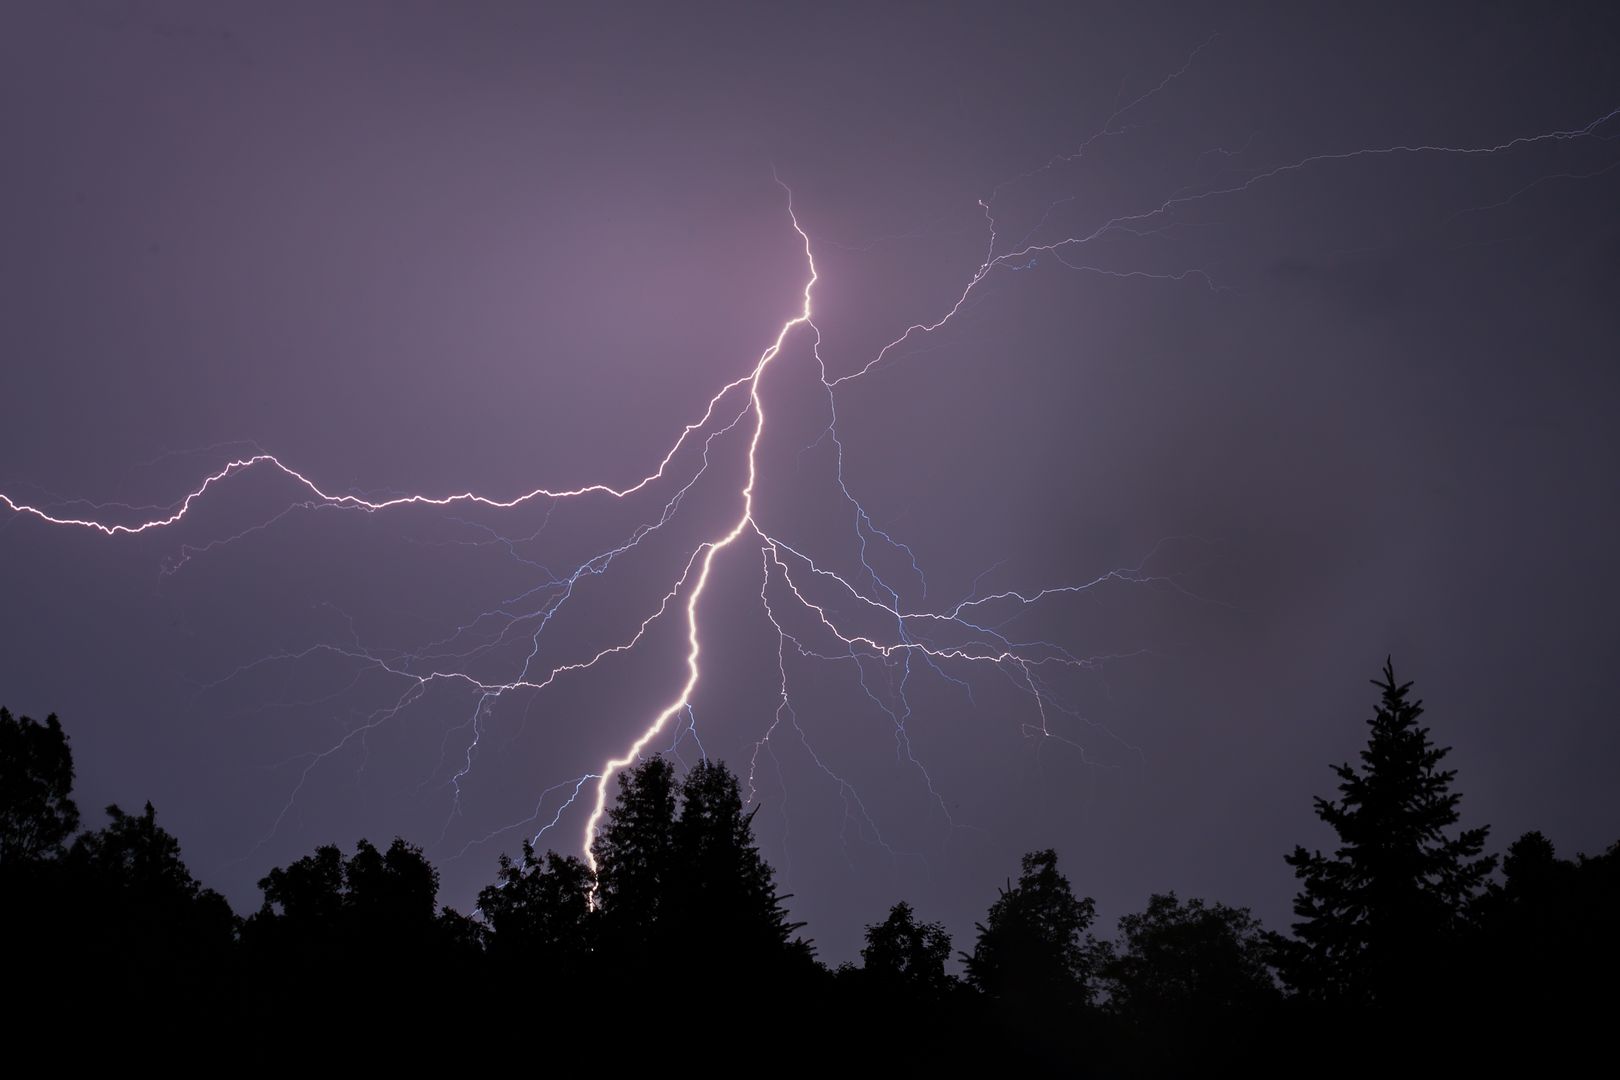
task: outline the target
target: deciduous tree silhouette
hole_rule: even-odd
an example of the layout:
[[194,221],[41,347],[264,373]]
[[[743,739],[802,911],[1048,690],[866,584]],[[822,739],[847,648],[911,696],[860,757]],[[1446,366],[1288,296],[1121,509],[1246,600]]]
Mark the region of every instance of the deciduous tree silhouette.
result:
[[1410,683],[1398,683],[1388,660],[1381,680],[1373,680],[1381,693],[1359,769],[1347,764],[1336,766],[1341,800],[1315,799],[1316,814],[1337,832],[1340,844],[1331,856],[1299,847],[1285,859],[1303,884],[1294,902],[1296,940],[1284,951],[1284,980],[1304,995],[1315,998],[1390,1004],[1433,991],[1447,957],[1470,918],[1470,905],[1496,860],[1480,856],[1488,830],[1483,827],[1446,835],[1458,820],[1459,795],[1450,789],[1455,772],[1438,768],[1450,748],[1436,747],[1418,721],[1423,703],[1409,699]]
[[1066,877],[1058,872],[1056,853],[1049,849],[1023,855],[1019,882],[1004,889],[989,910],[986,922],[977,926],[978,937],[972,954],[963,954],[969,981],[980,992],[1012,1004],[1043,1010],[1080,1008],[1092,1002],[1098,957],[1096,945],[1085,936],[1096,915],[1092,898],[1076,898]]
[[951,952],[951,940],[942,923],[918,923],[910,905],[902,901],[894,905],[885,921],[865,928],[866,945],[861,950],[864,974],[882,987],[928,997],[944,994],[954,982],[944,969]]
[[382,933],[394,930],[418,929],[434,921],[438,874],[420,850],[397,837],[384,853],[364,839],[357,842],[355,854],[346,860],[337,846],[328,844],[285,868],[273,868],[259,883],[265,899],[256,919],[279,920],[282,926],[336,931]]
[[1247,909],[1193,899],[1183,902],[1173,893],[1151,895],[1146,909],[1120,918],[1119,948],[1111,950],[1103,972],[1111,1008],[1130,1017],[1157,1021],[1216,1016],[1268,1003],[1278,995],[1270,969],[1271,947],[1260,924]]
[[521,967],[532,964],[550,969],[576,970],[586,959],[594,938],[590,900],[592,880],[588,866],[582,860],[550,852],[540,857],[526,840],[519,863],[504,854],[500,856],[497,882],[480,891],[477,905],[490,929],[490,953],[499,970],[516,975]]
[[1620,910],[1620,843],[1598,856],[1579,855],[1572,860],[1558,858],[1552,843],[1539,832],[1530,832],[1511,844],[1504,861],[1505,881],[1491,888],[1480,906],[1483,931],[1469,967],[1472,982],[1486,1010],[1518,1024],[1533,1016],[1568,1025],[1576,1018],[1598,1013],[1606,1023],[1616,1003],[1612,983],[1620,958],[1620,926],[1614,914]]
[[239,921],[221,894],[199,885],[183,861],[178,840],[156,824],[154,807],[148,801],[141,815],[128,814],[116,805],[106,807],[110,822],[103,829],[79,835],[66,857],[79,912],[75,932],[83,945],[91,945],[100,979],[123,981],[123,989],[146,993],[181,990],[188,997],[212,993],[211,986],[225,969]]
[[[79,812],[71,797],[74,770],[68,740],[54,713],[42,724],[0,708],[0,954],[8,991],[17,992],[17,1005],[27,1009],[69,992],[72,978],[67,972],[94,950],[84,948],[83,919],[97,906],[62,858],[66,842],[78,826]],[[15,1018],[17,1009],[6,1009]]]
[[[105,808],[111,822],[103,829],[78,836],[68,856],[75,865],[105,877],[110,884],[144,901],[173,906],[177,910],[212,907],[228,913],[221,895],[198,884],[181,857],[179,841],[155,823],[155,808],[149,801],[140,815],[129,814],[115,804]],[[198,911],[191,910],[188,917],[198,918]]]
[[8,710],[0,706],[0,866],[57,856],[63,852],[65,843],[79,827],[79,811],[70,796],[74,777],[72,758],[65,733],[54,712],[41,724],[28,717],[15,718]]
[[362,998],[372,1005],[401,998],[413,990],[424,974],[453,967],[458,950],[468,945],[466,920],[451,910],[436,911],[438,873],[417,848],[396,837],[385,852],[360,839],[355,854],[346,860],[337,846],[328,845],[286,867],[273,869],[258,883],[265,897],[260,910],[243,923],[242,935],[248,961],[260,977],[260,990],[274,1008],[317,1011],[339,998]]

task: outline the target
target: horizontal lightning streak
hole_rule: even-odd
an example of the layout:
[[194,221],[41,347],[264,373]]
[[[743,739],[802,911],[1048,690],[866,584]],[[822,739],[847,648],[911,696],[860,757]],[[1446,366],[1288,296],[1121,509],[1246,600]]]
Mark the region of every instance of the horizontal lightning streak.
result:
[[288,466],[273,454],[263,453],[231,461],[184,497],[172,513],[136,524],[108,524],[92,519],[55,516],[43,507],[17,501],[0,492],[0,501],[16,513],[33,516],[53,525],[89,528],[110,536],[122,534],[132,535],[176,524],[188,514],[193,504],[215,485],[233,475],[259,465],[269,465],[309,490],[321,504],[352,508],[372,512],[406,506],[442,507],[468,503],[506,510],[540,498],[561,499],[599,493],[623,500],[662,478],[670,462],[693,432],[706,426],[720,401],[731,391],[751,381],[751,376],[743,376],[725,385],[710,400],[704,414],[699,420],[687,425],[654,471],[628,487],[618,488],[599,483],[563,490],[540,488],[504,501],[469,491],[442,497],[415,494],[374,501],[356,495],[327,493],[304,474]]

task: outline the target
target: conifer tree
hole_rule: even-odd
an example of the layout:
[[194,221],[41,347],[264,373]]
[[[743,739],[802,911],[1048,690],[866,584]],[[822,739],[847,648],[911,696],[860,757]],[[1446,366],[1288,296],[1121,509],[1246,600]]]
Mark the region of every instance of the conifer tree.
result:
[[661,946],[662,911],[671,883],[674,846],[673,842],[679,783],[673,767],[661,757],[655,757],[619,773],[619,793],[592,845],[597,865],[595,902],[601,910],[603,939],[613,950],[635,952]]
[[1458,821],[1459,794],[1450,789],[1455,773],[1438,767],[1450,749],[1433,745],[1427,728],[1418,725],[1423,703],[1409,698],[1411,683],[1397,683],[1388,659],[1381,679],[1372,681],[1382,691],[1359,767],[1338,765],[1340,800],[1315,799],[1317,815],[1337,832],[1339,845],[1330,856],[1298,846],[1286,859],[1303,885],[1294,902],[1296,939],[1286,950],[1282,975],[1297,991],[1312,997],[1389,1004],[1432,989],[1448,950],[1468,926],[1474,899],[1496,859],[1480,856],[1488,830],[1483,827],[1447,834]]

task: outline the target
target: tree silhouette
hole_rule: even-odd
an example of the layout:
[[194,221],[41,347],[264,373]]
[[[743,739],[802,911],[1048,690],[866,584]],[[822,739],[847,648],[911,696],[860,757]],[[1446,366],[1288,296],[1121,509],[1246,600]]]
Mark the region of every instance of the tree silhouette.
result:
[[1096,914],[1092,898],[1075,898],[1068,881],[1057,869],[1056,853],[1049,848],[1024,855],[1018,884],[1002,890],[990,909],[985,923],[977,925],[978,937],[972,954],[963,954],[969,982],[983,993],[1006,1002],[1044,1009],[1081,1007],[1091,1002],[1094,992],[1093,978],[1098,958],[1094,944],[1084,937]]
[[1446,835],[1458,820],[1459,794],[1451,791],[1454,772],[1437,768],[1450,749],[1433,746],[1427,729],[1418,725],[1423,703],[1407,699],[1411,683],[1396,683],[1391,662],[1386,661],[1382,680],[1372,680],[1381,693],[1359,769],[1346,764],[1335,767],[1341,800],[1315,799],[1316,814],[1337,832],[1340,844],[1331,857],[1299,847],[1285,859],[1303,885],[1294,902],[1296,941],[1284,952],[1284,980],[1307,997],[1390,1004],[1431,990],[1449,949],[1468,922],[1471,901],[1494,866],[1494,857],[1479,857],[1488,831],[1483,827]]
[[183,989],[188,997],[209,991],[195,982],[199,976],[217,977],[225,966],[239,922],[222,895],[199,885],[185,865],[177,839],[156,824],[154,808],[149,801],[140,815],[129,814],[114,804],[105,809],[111,821],[103,829],[79,835],[66,858],[77,914],[74,932],[95,957],[102,980],[122,979],[127,988],[150,993],[156,988]]
[[1111,950],[1103,974],[1112,1009],[1128,1016],[1156,1021],[1216,1016],[1270,1002],[1278,992],[1269,969],[1270,947],[1260,924],[1247,909],[1193,899],[1183,902],[1173,893],[1151,895],[1146,910],[1120,918],[1120,948]]
[[732,963],[755,967],[790,958],[809,960],[809,945],[792,937],[803,924],[790,922],[774,885],[774,870],[759,853],[750,830],[754,811],[744,811],[737,779],[724,764],[705,760],[692,767],[680,785],[681,811],[673,830],[673,868],[669,911],[681,934],[703,940],[705,950],[724,949]]
[[[1247,910],[1163,893],[1121,920],[1117,945],[1094,940],[1092,900],[1075,896],[1052,850],[1032,851],[989,909],[960,982],[946,972],[951,938],[902,901],[866,930],[862,962],[829,974],[789,920],[771,868],[759,853],[735,775],[708,760],[680,776],[660,757],[626,770],[595,846],[599,876],[580,860],[524,845],[519,861],[502,855],[497,880],[480,892],[478,920],[437,907],[438,873],[420,850],[397,838],[384,850],[361,839],[350,856],[331,844],[263,876],[263,906],[245,922],[192,876],[149,803],[139,815],[109,806],[107,825],[72,839],[71,757],[59,725],[0,716],[8,857],[0,866],[0,967],[28,1001],[6,1013],[17,1026],[75,1009],[136,1019],[152,1031],[181,1017],[232,1032],[254,1024],[388,1023],[428,1015],[448,989],[488,1024],[532,1023],[537,1001],[553,1025],[623,1058],[627,1015],[675,1029],[723,1016],[737,1047],[775,1053],[782,1015],[814,1015],[867,1065],[912,1068],[1043,1067],[1126,1075],[1281,1071],[1333,1047],[1333,1067],[1347,1071],[1410,1042],[1418,1024],[1432,1025],[1420,1043],[1455,1068],[1472,1048],[1427,1036],[1439,1010],[1458,1008],[1504,1032],[1605,1031],[1613,1001],[1605,986],[1620,957],[1620,847],[1566,861],[1540,833],[1525,834],[1508,849],[1503,883],[1480,888],[1494,861],[1480,856],[1485,829],[1451,835],[1458,801],[1408,690],[1385,665],[1381,700],[1360,768],[1339,766],[1340,800],[1316,799],[1317,813],[1340,834],[1333,857],[1295,850],[1297,940],[1265,934]],[[1302,994],[1282,1000],[1269,972],[1278,955],[1287,982]],[[1368,1021],[1365,1006],[1406,1006]]]
[[384,853],[364,839],[357,842],[355,854],[346,860],[336,845],[327,845],[283,868],[272,869],[259,883],[265,899],[257,918],[280,921],[284,925],[352,933],[362,929],[369,933],[416,929],[434,922],[438,874],[419,849],[397,837]]
[[924,996],[934,996],[944,993],[954,981],[946,974],[945,965],[951,953],[951,940],[942,923],[918,923],[909,904],[902,901],[894,905],[885,921],[865,928],[866,945],[862,948],[863,972],[886,988],[902,990]]
[[618,965],[646,969],[686,968],[689,980],[734,978],[744,971],[757,974],[810,961],[810,945],[792,937],[801,924],[790,923],[774,885],[774,872],[758,852],[751,833],[752,812],[744,811],[736,777],[721,763],[701,762],[679,781],[670,763],[654,756],[621,774],[619,796],[596,840],[599,945]]
[[583,962],[592,944],[591,875],[584,861],[552,852],[537,857],[531,843],[524,841],[521,862],[515,862],[506,854],[500,856],[497,882],[482,889],[478,896],[478,907],[490,929],[490,953],[503,970],[515,971],[525,965],[574,968]]
[[257,975],[266,1008],[315,1014],[340,1002],[362,999],[371,1007],[404,999],[425,972],[448,971],[456,965],[462,951],[475,945],[466,920],[453,911],[436,911],[438,873],[418,849],[397,837],[384,852],[362,839],[347,860],[335,845],[327,845],[283,868],[272,869],[259,883],[264,899],[260,910],[244,922],[241,933],[248,963]]
[[[110,821],[104,828],[80,834],[66,851],[53,842],[58,857],[9,862],[0,867],[0,955],[13,990],[25,985],[35,1004],[52,1000],[79,1002],[91,991],[103,999],[120,1001],[124,1016],[150,1018],[174,1007],[196,1012],[211,1005],[231,968],[238,920],[222,896],[199,885],[182,861],[178,840],[156,824],[154,807],[148,802],[142,814],[128,814],[116,805],[106,808]],[[53,832],[60,827],[68,790],[61,786],[52,795]],[[61,749],[59,775],[71,776],[71,763],[58,728],[49,741]]]
[[155,807],[148,801],[141,815],[128,814],[115,804],[105,808],[111,822],[100,830],[79,835],[68,856],[75,865],[104,876],[119,888],[148,899],[184,908],[196,905],[217,906],[225,902],[214,890],[204,888],[196,881],[183,861],[178,840],[155,823]]
[[[284,926],[300,925],[312,928],[336,924],[344,917],[347,906],[346,864],[341,851],[336,845],[322,845],[312,855],[303,857],[285,868],[273,868],[258,884],[264,895],[263,905],[256,918],[282,920]],[[365,840],[360,845],[370,846]]]
[[25,716],[15,720],[8,710],[0,706],[0,866],[61,855],[65,843],[79,827],[79,812],[70,795],[75,774],[68,740],[55,713],[49,715],[43,725]]
[[596,885],[604,943],[619,953],[644,955],[650,950],[663,951],[667,929],[661,919],[672,877],[678,784],[673,767],[661,757],[654,757],[620,773],[618,795],[592,845],[597,864]]
[[1620,959],[1620,926],[1614,915],[1620,908],[1620,843],[1598,856],[1579,855],[1573,860],[1559,859],[1552,843],[1539,832],[1529,832],[1512,843],[1503,862],[1505,881],[1491,889],[1481,904],[1482,935],[1470,967],[1476,994],[1494,1012],[1514,1012],[1519,1023],[1529,1014],[1568,1024],[1573,1018],[1592,1011],[1613,1010],[1613,993],[1592,993],[1609,982]]
[[435,917],[439,874],[418,848],[397,837],[384,853],[362,839],[346,866],[346,900],[355,920],[386,931],[396,928],[403,930],[431,924]]

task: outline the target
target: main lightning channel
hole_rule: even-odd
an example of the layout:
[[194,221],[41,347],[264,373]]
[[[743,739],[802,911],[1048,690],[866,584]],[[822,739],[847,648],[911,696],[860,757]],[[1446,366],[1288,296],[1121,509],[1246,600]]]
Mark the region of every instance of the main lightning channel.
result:
[[597,780],[594,806],[583,831],[582,844],[593,875],[598,867],[593,843],[600,820],[605,813],[609,784],[618,771],[634,763],[674,715],[687,709],[701,676],[698,607],[717,554],[732,543],[753,525],[753,494],[757,476],[757,450],[764,431],[765,413],[759,391],[760,379],[773,359],[780,353],[789,334],[800,325],[812,325],[812,293],[818,278],[809,238],[794,212],[791,189],[777,177],[788,198],[788,211],[793,227],[803,242],[809,275],[802,294],[803,302],[800,314],[783,324],[774,342],[763,352],[747,380],[755,422],[747,457],[748,477],[741,491],[742,514],[726,534],[701,546],[703,564],[687,601],[688,646],[687,679],[678,697],[663,708],[621,757],[611,759],[604,765]]

